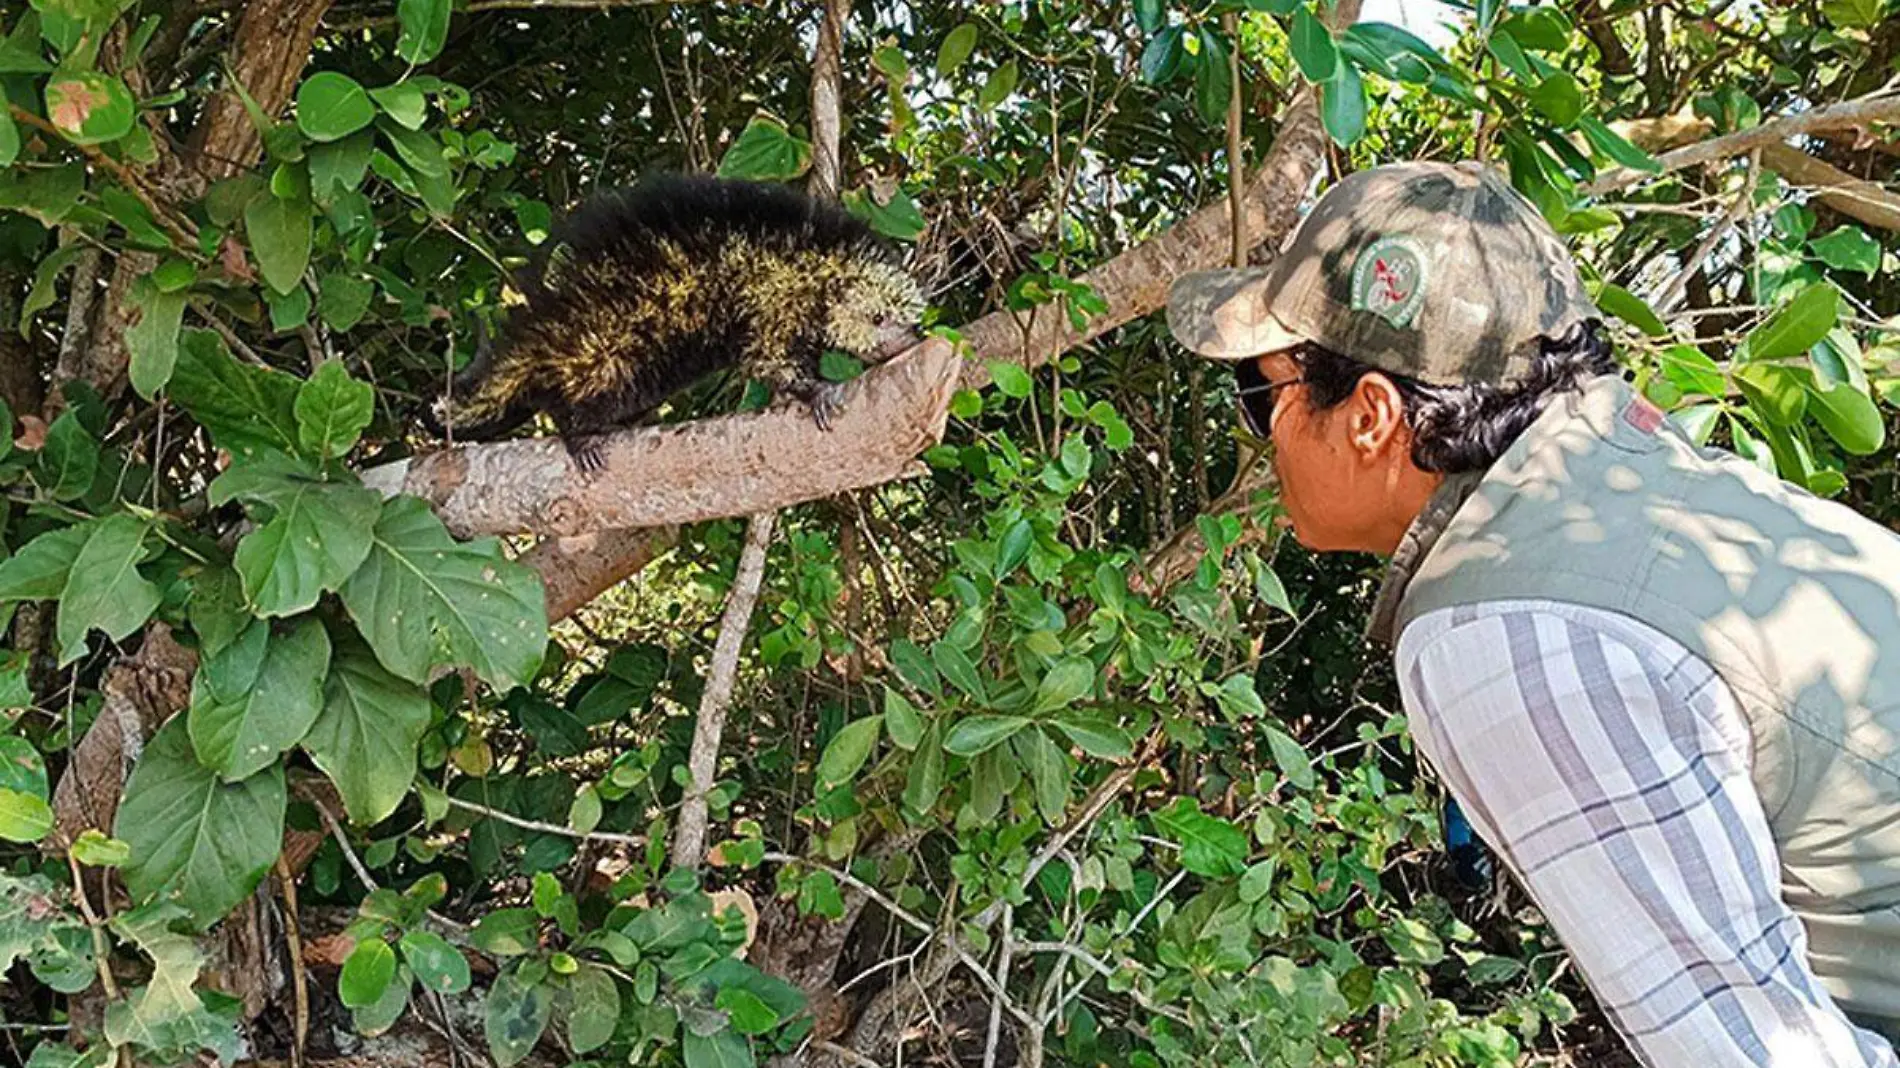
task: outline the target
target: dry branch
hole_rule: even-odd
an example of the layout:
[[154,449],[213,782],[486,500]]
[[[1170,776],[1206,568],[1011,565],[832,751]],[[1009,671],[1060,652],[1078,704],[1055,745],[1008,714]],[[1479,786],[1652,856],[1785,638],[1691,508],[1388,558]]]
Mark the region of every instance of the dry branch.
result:
[[1813,189],[1820,201],[1836,211],[1867,224],[1889,230],[1900,231],[1900,196],[1877,183],[1858,178],[1841,169],[1788,145],[1776,144],[1762,149],[1762,163],[1793,185]]
[[[409,493],[427,499],[457,535],[529,533],[567,537],[620,528],[668,525],[773,510],[898,478],[911,468],[917,455],[941,437],[953,388],[956,356],[948,342],[933,338],[846,385],[844,408],[829,431],[820,430],[802,405],[790,404],[761,411],[674,425],[636,428],[607,436],[602,451],[607,470],[591,477],[578,471],[555,438],[535,438],[452,448],[366,471],[364,482],[386,494]],[[629,541],[629,551],[646,551],[644,542]],[[583,587],[596,584],[590,576],[570,584]]]

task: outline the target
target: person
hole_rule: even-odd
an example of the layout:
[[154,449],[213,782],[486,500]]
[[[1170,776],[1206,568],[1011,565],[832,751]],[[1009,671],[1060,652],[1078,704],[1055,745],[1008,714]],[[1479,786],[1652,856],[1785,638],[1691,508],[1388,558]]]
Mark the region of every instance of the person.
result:
[[1171,333],[1192,352],[1234,363],[1245,424],[1270,444],[1284,509],[1299,542],[1316,551],[1370,551],[1390,558],[1367,634],[1391,646],[1405,713],[1419,751],[1547,919],[1620,1035],[1646,1065],[1894,1066],[1900,1004],[1900,536],[1842,506],[1807,494],[1718,449],[1702,448],[1623,378],[1574,260],[1534,207],[1487,166],[1415,162],[1362,170],[1333,184],[1267,267],[1190,273],[1174,281],[1167,311]]

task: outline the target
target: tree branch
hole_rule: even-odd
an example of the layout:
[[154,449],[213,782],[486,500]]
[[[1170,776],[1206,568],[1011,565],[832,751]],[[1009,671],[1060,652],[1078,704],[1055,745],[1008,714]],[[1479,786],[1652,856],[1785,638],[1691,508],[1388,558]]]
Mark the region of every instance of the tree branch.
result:
[[[1713,138],[1667,152],[1657,158],[1663,175],[1692,166],[1718,161],[1781,143],[1794,136],[1875,124],[1900,122],[1900,92],[1882,90],[1856,99],[1772,120],[1746,130]],[[1622,189],[1658,176],[1645,171],[1617,167],[1582,188],[1589,194],[1598,195]]]

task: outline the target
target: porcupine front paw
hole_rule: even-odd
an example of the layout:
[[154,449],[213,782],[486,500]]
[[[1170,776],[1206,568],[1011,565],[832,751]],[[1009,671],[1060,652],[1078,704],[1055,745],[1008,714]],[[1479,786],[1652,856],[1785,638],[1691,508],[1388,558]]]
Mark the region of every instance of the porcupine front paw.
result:
[[814,420],[821,430],[830,431],[833,421],[843,410],[843,385],[839,383],[824,383],[813,388],[810,392],[808,401]]
[[605,466],[601,437],[597,435],[586,435],[562,439],[578,470],[589,475],[603,470]]

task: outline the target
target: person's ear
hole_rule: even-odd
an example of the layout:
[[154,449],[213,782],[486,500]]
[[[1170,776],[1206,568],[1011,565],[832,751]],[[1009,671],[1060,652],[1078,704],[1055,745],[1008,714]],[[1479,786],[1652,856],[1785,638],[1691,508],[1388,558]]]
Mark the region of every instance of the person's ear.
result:
[[1365,459],[1371,460],[1382,455],[1390,448],[1404,443],[1407,431],[1403,398],[1397,386],[1386,376],[1376,371],[1362,375],[1355,387],[1351,406],[1352,416],[1350,439],[1353,449]]

